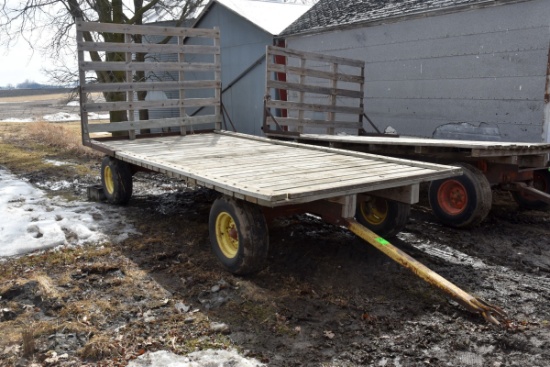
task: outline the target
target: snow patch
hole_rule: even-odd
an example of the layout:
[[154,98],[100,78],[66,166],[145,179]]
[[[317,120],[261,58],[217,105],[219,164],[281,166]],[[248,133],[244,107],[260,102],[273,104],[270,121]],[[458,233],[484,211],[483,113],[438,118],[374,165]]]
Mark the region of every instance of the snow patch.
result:
[[61,180],[63,181],[48,181],[40,182],[36,184],[39,188],[43,189],[47,189],[53,191],[57,191],[65,189],[69,189],[75,186],[79,183],[77,181],[73,181],[73,183],[70,182],[65,180]]
[[[63,112],[57,113],[43,116],[42,120],[50,122],[61,122],[80,121],[80,116],[79,114]],[[26,123],[33,122],[41,120],[42,119],[31,118],[7,118],[0,121],[1,122]],[[107,114],[89,113],[87,118],[90,120],[108,120],[110,117],[108,113]]]
[[44,162],[52,165],[58,167],[60,166],[73,165],[72,163],[61,161],[50,159],[44,159]]
[[99,203],[69,202],[59,197],[48,198],[43,191],[21,180],[4,170],[0,169],[0,210],[2,217],[0,224],[0,257],[19,255],[34,251],[61,246],[78,245],[108,241],[117,242],[126,238],[131,234],[139,233],[128,223],[118,208]]
[[110,119],[110,115],[108,114],[88,113],[88,119],[91,120],[106,120]]
[[36,121],[34,119],[30,118],[26,118],[22,119],[18,118],[9,118],[1,120],[0,121],[1,122],[7,122],[24,123]]
[[254,359],[248,359],[239,355],[237,351],[233,350],[229,351],[223,350],[210,350],[194,352],[184,356],[180,356],[168,351],[160,351],[144,354],[128,364],[128,367],[202,367],[206,366],[213,367],[223,367],[227,366],[238,367],[257,367],[265,365]]
[[80,119],[80,115],[71,113],[63,112],[53,114],[49,115],[44,115],[43,118],[45,121],[52,122],[75,121],[79,121]]

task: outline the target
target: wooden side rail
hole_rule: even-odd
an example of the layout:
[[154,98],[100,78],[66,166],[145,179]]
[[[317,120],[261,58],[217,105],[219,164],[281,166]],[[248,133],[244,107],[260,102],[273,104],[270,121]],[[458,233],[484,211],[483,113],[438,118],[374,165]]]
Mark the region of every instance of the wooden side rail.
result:
[[294,50],[273,46],[267,46],[265,114],[263,128],[266,135],[295,135],[303,132],[307,128],[321,128],[326,134],[334,134],[337,129],[349,129],[359,131],[363,128],[364,92],[364,70],[365,66],[363,61]]
[[[195,125],[210,125],[216,129],[221,129],[221,84],[220,33],[218,29],[201,29],[172,27],[124,25],[77,21],[77,39],[80,80],[81,113],[83,144],[90,145],[90,133],[112,133],[119,137],[134,139],[138,133],[146,133],[155,128],[162,129],[177,128],[183,136]],[[88,114],[109,114],[109,122],[92,120]],[[149,119],[139,112],[154,112],[159,116]]]

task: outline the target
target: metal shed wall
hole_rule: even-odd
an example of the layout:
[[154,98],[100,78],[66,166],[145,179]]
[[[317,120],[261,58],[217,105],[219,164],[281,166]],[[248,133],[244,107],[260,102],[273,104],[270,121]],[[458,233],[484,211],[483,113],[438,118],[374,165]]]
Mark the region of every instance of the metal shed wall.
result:
[[550,0],[535,0],[521,3],[470,9],[466,11],[436,15],[427,13],[424,17],[407,18],[391,23],[336,30],[310,35],[287,36],[287,47],[296,49],[366,60],[365,106],[367,114],[381,128],[391,126],[403,135],[466,139],[538,142],[550,142],[550,109],[544,99],[547,87],[550,33]]
[[[273,44],[273,36],[255,25],[219,4],[213,4],[209,12],[202,17],[196,27],[211,28],[215,26],[219,27],[220,33],[222,72],[222,89],[227,87],[231,83],[265,54],[265,46]],[[265,60],[263,60],[222,94],[222,101],[238,132],[256,135],[262,135],[261,127],[263,116],[263,99],[265,92]]]
[[[164,118],[179,117],[179,108],[149,108],[149,119],[159,119]],[[178,80],[178,72],[164,72],[160,73],[156,71],[147,72],[147,79],[152,82],[157,81],[174,81]],[[178,91],[174,90],[168,91],[147,91],[146,100],[156,100],[177,99],[179,95]],[[145,62],[177,62],[178,58],[176,54],[168,54],[148,53],[145,58]],[[160,36],[145,36],[143,40],[144,43],[159,43],[164,39]],[[175,27],[177,22],[173,21],[162,21],[160,22],[150,23],[146,25],[158,26]],[[168,40],[167,44],[176,44],[177,40],[173,37]],[[182,27],[191,27],[190,21],[185,21]],[[157,132],[161,129],[153,129],[152,132]],[[136,120],[139,113],[136,110]]]

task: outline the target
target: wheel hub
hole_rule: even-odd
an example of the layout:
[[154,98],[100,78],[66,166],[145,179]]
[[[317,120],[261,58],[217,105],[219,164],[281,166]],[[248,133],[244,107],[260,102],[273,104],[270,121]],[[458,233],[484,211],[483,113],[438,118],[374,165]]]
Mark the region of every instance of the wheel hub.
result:
[[222,212],[217,217],[215,226],[216,232],[216,237],[218,245],[220,249],[224,256],[228,258],[234,258],[237,254],[239,247],[239,243],[237,226],[234,220],[230,214],[226,212]]
[[360,206],[361,213],[365,220],[369,223],[373,225],[379,225],[385,221],[387,217],[388,213],[388,205],[386,200],[378,198],[361,203]]
[[104,169],[103,174],[105,187],[109,194],[115,193],[114,192],[114,185],[113,174],[110,166],[106,165]]
[[459,181],[453,180],[446,180],[440,187],[438,191],[438,198],[439,204],[442,209],[449,214],[454,215],[460,214],[464,211],[467,206],[468,202],[468,197],[466,189]]

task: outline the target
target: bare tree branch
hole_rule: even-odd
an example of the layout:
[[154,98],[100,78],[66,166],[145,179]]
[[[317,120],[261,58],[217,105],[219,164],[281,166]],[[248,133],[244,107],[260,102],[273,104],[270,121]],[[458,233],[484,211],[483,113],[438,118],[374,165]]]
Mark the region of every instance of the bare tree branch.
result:
[[[87,21],[95,21],[128,24],[143,24],[144,17],[157,9],[171,9],[178,10],[177,15],[172,19],[180,23],[181,19],[187,18],[202,0],[106,0],[4,0],[0,6],[0,44],[8,48],[18,41],[24,41],[28,47],[54,59],[61,57],[69,47],[74,49],[75,40],[74,33],[74,19],[81,18]],[[113,35],[105,34],[106,40],[118,37]]]

